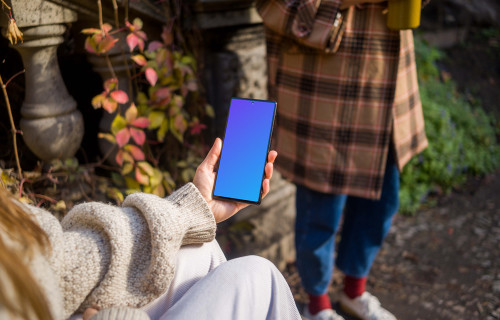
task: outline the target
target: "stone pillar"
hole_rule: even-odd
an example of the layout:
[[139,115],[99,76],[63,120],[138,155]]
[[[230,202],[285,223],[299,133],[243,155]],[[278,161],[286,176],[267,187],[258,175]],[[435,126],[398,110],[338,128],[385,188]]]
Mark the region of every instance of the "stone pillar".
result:
[[[25,76],[26,82],[25,98],[21,110],[22,118],[20,124],[23,134],[23,138],[28,147],[41,159],[47,161],[55,159],[62,159],[74,156],[80,145],[84,131],[82,114],[77,110],[77,105],[75,101],[69,94],[62,79],[57,59],[57,46],[64,41],[63,35],[66,29],[65,24],[76,21],[76,13],[44,0],[20,0],[12,2],[12,11],[18,25],[24,35],[24,42],[13,46],[21,55],[26,72]],[[2,25],[6,26],[7,22],[3,16]]]

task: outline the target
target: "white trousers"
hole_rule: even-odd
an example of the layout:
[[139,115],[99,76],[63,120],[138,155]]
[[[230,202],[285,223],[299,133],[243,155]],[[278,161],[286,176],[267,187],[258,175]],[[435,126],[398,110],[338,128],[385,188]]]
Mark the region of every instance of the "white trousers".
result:
[[183,319],[190,320],[216,319],[223,320],[249,319],[247,320],[268,319],[282,320],[287,319],[301,319],[288,285],[279,270],[269,261],[263,258],[255,256],[249,256],[226,261],[225,257],[216,240],[209,243],[181,247],[177,257],[176,273],[168,291],[154,301],[143,308],[153,320]]

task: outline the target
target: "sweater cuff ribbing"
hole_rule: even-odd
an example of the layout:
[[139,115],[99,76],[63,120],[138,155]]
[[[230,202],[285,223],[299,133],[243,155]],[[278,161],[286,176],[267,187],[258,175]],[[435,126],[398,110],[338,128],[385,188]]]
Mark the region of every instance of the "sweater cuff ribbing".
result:
[[180,208],[186,220],[191,221],[191,226],[184,237],[182,245],[202,243],[210,241],[215,238],[216,221],[207,203],[197,188],[193,183],[188,183],[170,195],[167,199],[168,200]]
[[89,320],[148,320],[150,319],[146,312],[139,309],[130,308],[126,307],[116,307],[112,308],[106,309],[100,311]]

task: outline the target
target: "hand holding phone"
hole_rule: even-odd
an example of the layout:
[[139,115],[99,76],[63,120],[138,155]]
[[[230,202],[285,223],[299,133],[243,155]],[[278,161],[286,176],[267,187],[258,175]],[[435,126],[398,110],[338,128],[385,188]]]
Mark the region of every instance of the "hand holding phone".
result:
[[214,198],[252,204],[260,204],[262,196],[262,184],[264,177],[264,169],[270,145],[277,103],[273,101],[250,99],[232,98],[228,114],[221,155],[213,193]]
[[[213,198],[213,191],[216,174],[215,169],[221,153],[222,145],[221,139],[217,138],[208,154],[203,162],[198,167],[193,182],[207,202],[212,212],[217,223],[227,219],[249,204],[238,202],[219,200]],[[271,150],[268,154],[267,162],[265,166],[265,178],[262,184],[262,197],[266,196],[270,189],[269,183],[273,173],[273,164],[277,156],[277,151]]]

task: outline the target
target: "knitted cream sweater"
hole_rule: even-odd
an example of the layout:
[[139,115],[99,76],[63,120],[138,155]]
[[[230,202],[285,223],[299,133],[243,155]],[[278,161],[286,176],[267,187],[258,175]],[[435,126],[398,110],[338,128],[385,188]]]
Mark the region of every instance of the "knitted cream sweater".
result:
[[94,202],[81,204],[73,208],[64,218],[61,223],[51,214],[41,209],[30,207],[42,227],[48,234],[52,247],[51,256],[45,259],[48,263],[35,258],[31,264],[32,272],[45,292],[56,319],[65,319],[76,311],[83,312],[88,306],[97,306],[104,308],[115,306],[142,307],[167,290],[174,274],[176,255],[181,245],[209,242],[214,239],[216,226],[214,218],[207,204],[195,186],[189,183],[165,199],[149,194],[137,193],[128,196],[121,207]]

